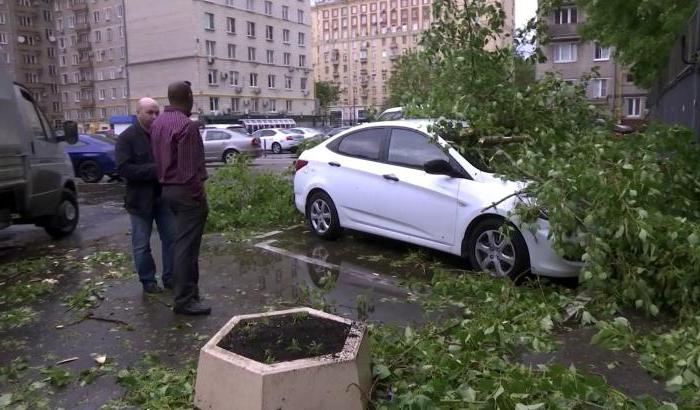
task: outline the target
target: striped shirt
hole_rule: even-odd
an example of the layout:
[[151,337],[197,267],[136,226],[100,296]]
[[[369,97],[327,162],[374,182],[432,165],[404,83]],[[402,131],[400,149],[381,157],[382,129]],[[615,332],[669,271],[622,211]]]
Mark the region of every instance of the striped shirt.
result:
[[157,117],[151,127],[151,140],[156,167],[156,171],[159,182],[164,185],[189,185],[194,198],[202,201],[205,197],[203,182],[207,177],[205,165],[203,144],[197,123],[191,121],[183,111],[175,107],[167,106],[162,114]]

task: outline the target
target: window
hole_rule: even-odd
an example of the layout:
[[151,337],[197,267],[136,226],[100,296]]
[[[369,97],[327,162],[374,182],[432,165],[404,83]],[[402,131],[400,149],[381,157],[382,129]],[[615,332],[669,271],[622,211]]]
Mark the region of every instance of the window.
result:
[[259,99],[257,98],[252,98],[250,101],[250,111],[253,112],[258,112],[259,110]]
[[304,55],[299,55],[299,67],[305,67],[306,65],[306,56]]
[[274,75],[268,75],[268,88],[276,88],[276,76]]
[[256,49],[253,47],[248,47],[248,61],[256,61]]
[[227,33],[230,34],[235,34],[236,32],[236,22],[235,18],[229,17],[227,19]]
[[634,78],[633,74],[629,73],[628,72],[625,76],[626,82],[629,83],[634,83]]
[[106,96],[106,94],[105,89],[100,89],[99,92],[99,100],[104,100]]
[[230,85],[233,86],[238,86],[239,84],[239,72],[235,71],[230,71],[229,73],[229,77]]
[[7,18],[5,13],[0,12],[0,24],[6,24]]
[[218,74],[217,70],[213,69],[209,69],[211,70],[208,70],[208,84],[211,85],[217,85],[217,74]]
[[286,110],[288,113],[292,111],[293,103],[293,101],[291,100],[286,100]]
[[264,5],[265,9],[265,14],[269,16],[272,15],[272,2],[270,1],[265,1]]
[[237,58],[236,57],[236,45],[234,44],[228,44],[228,48],[227,46],[228,52],[228,58],[233,59]]
[[302,10],[298,10],[298,23],[304,23],[304,11]]
[[72,55],[72,64],[74,65],[78,65],[79,60],[79,56],[77,54],[73,54],[75,55]]
[[[6,33],[0,33],[0,44],[8,44],[7,41],[7,37]],[[9,56],[9,53],[8,54]]]
[[268,102],[268,111],[271,112],[276,112],[276,100],[272,99],[271,98]]
[[285,76],[285,89],[290,90],[291,90],[292,86],[292,77],[290,76]]
[[595,51],[594,60],[597,61],[606,61],[610,59],[610,48],[608,47],[601,47],[597,42],[595,45]]
[[256,87],[258,86],[257,79],[258,77],[257,73],[250,73],[249,78],[250,81],[249,82],[250,87]]
[[302,91],[306,90],[307,84],[307,78],[304,77],[300,79],[300,88]]
[[266,25],[266,34],[265,36],[266,40],[271,41],[273,41],[273,27],[268,25],[267,27]]
[[384,138],[385,132],[385,128],[370,128],[353,133],[343,138],[337,146],[337,152],[346,155],[377,161],[380,157],[380,153]]
[[287,6],[282,6],[282,19],[285,20],[289,20],[289,7]]
[[632,118],[637,118],[641,117],[641,111],[642,97],[636,97],[634,98],[625,98],[625,116]]
[[560,43],[554,45],[554,63],[560,63],[575,62],[577,59],[577,43]]
[[[210,97],[209,99],[210,107],[210,111],[218,111],[219,109],[219,97]],[[224,133],[223,133],[224,135],[226,134]]]
[[593,85],[593,98],[606,98],[608,95],[608,79],[594,79],[592,83]]
[[113,39],[113,33],[111,28],[109,28],[106,30],[107,36],[107,41],[112,41]]
[[235,98],[231,98],[231,108],[232,112],[240,112],[240,98],[234,97]]
[[216,56],[216,48],[215,50],[216,43],[213,41],[206,40],[208,41],[205,41],[206,55],[211,57]]
[[247,36],[253,38],[255,37],[255,23],[253,22],[247,22]]
[[97,30],[94,33],[95,42],[100,42],[101,40],[101,31]]
[[[207,130],[205,136],[205,141],[213,141],[226,140],[230,139],[230,135],[223,131],[213,130]],[[214,111],[218,109],[218,97],[210,97],[210,110]],[[217,98],[216,105],[217,108],[212,108],[213,104],[212,99]]]
[[209,30],[211,31],[215,30],[214,15],[215,14],[209,13],[204,13],[204,26],[205,30]]
[[291,66],[291,53],[286,52],[284,53],[283,54],[283,65],[289,66],[290,64]]
[[255,4],[254,0],[246,0],[246,9],[249,10],[253,11],[255,8]]
[[283,29],[283,43],[288,44],[290,43],[290,30],[286,29]]
[[298,35],[298,43],[300,46],[304,46],[305,44],[305,33],[301,32],[299,32]]
[[435,144],[430,142],[427,136],[417,132],[405,129],[396,128],[392,130],[388,154],[388,161],[395,164],[418,168],[422,169],[425,163],[432,160],[444,160],[449,162],[449,157],[444,153],[440,147]]
[[120,5],[118,6],[117,7],[117,17],[121,18],[123,15],[123,7],[124,6]]
[[266,62],[269,64],[274,64],[274,51],[272,50],[267,50],[266,55]]
[[33,135],[35,139],[43,140],[47,139],[46,130],[46,125],[32,102],[29,96],[26,92],[22,91],[21,93],[23,98],[20,99],[20,110],[22,110],[25,115],[21,116],[25,119],[27,128],[32,130]]
[[124,28],[123,26],[119,26],[118,29],[119,34],[119,38],[124,38]]
[[112,99],[116,99],[117,97],[117,88],[113,88],[111,89]]
[[554,20],[555,24],[577,24],[577,7],[564,7],[555,10]]

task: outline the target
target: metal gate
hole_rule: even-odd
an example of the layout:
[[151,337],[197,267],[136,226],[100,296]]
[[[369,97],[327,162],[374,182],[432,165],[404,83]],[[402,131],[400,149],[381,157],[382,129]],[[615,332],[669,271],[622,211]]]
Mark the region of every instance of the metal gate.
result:
[[700,143],[700,116],[698,102],[700,95],[700,69],[698,62],[700,55],[700,1],[698,1],[699,6],[683,32],[674,45],[669,57],[666,68],[661,73],[652,87],[648,99],[651,117],[666,123],[683,125],[693,130]]

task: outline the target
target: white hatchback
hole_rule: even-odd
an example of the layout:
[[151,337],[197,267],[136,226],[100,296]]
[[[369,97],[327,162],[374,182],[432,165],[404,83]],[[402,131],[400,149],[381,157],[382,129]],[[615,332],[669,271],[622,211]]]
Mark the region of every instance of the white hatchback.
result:
[[306,215],[310,229],[320,237],[332,239],[338,236],[342,227],[416,244],[468,258],[474,268],[499,276],[519,277],[529,272],[539,275],[555,277],[576,277],[583,264],[566,260],[555,253],[549,238],[549,222],[538,218],[535,230],[519,228],[520,223],[508,215],[521,200],[519,195],[512,195],[521,189],[523,184],[500,179],[490,173],[479,170],[440,138],[432,136],[428,130],[431,122],[427,120],[401,120],[366,124],[343,132],[302,153],[295,165],[294,192],[296,208]]

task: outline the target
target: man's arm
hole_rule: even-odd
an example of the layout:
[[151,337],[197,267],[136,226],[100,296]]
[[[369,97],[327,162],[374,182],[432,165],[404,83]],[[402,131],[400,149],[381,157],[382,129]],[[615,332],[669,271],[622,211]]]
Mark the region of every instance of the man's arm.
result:
[[134,163],[133,152],[131,148],[133,134],[130,133],[126,135],[122,134],[118,139],[115,150],[118,171],[120,176],[128,180],[137,181],[155,181],[157,180],[155,163],[138,164]]
[[184,130],[181,138],[178,144],[178,164],[179,172],[190,187],[193,197],[198,200],[203,200],[205,196],[203,184],[204,182],[201,177],[199,170],[203,168],[205,163],[203,145],[197,122],[191,122]]

